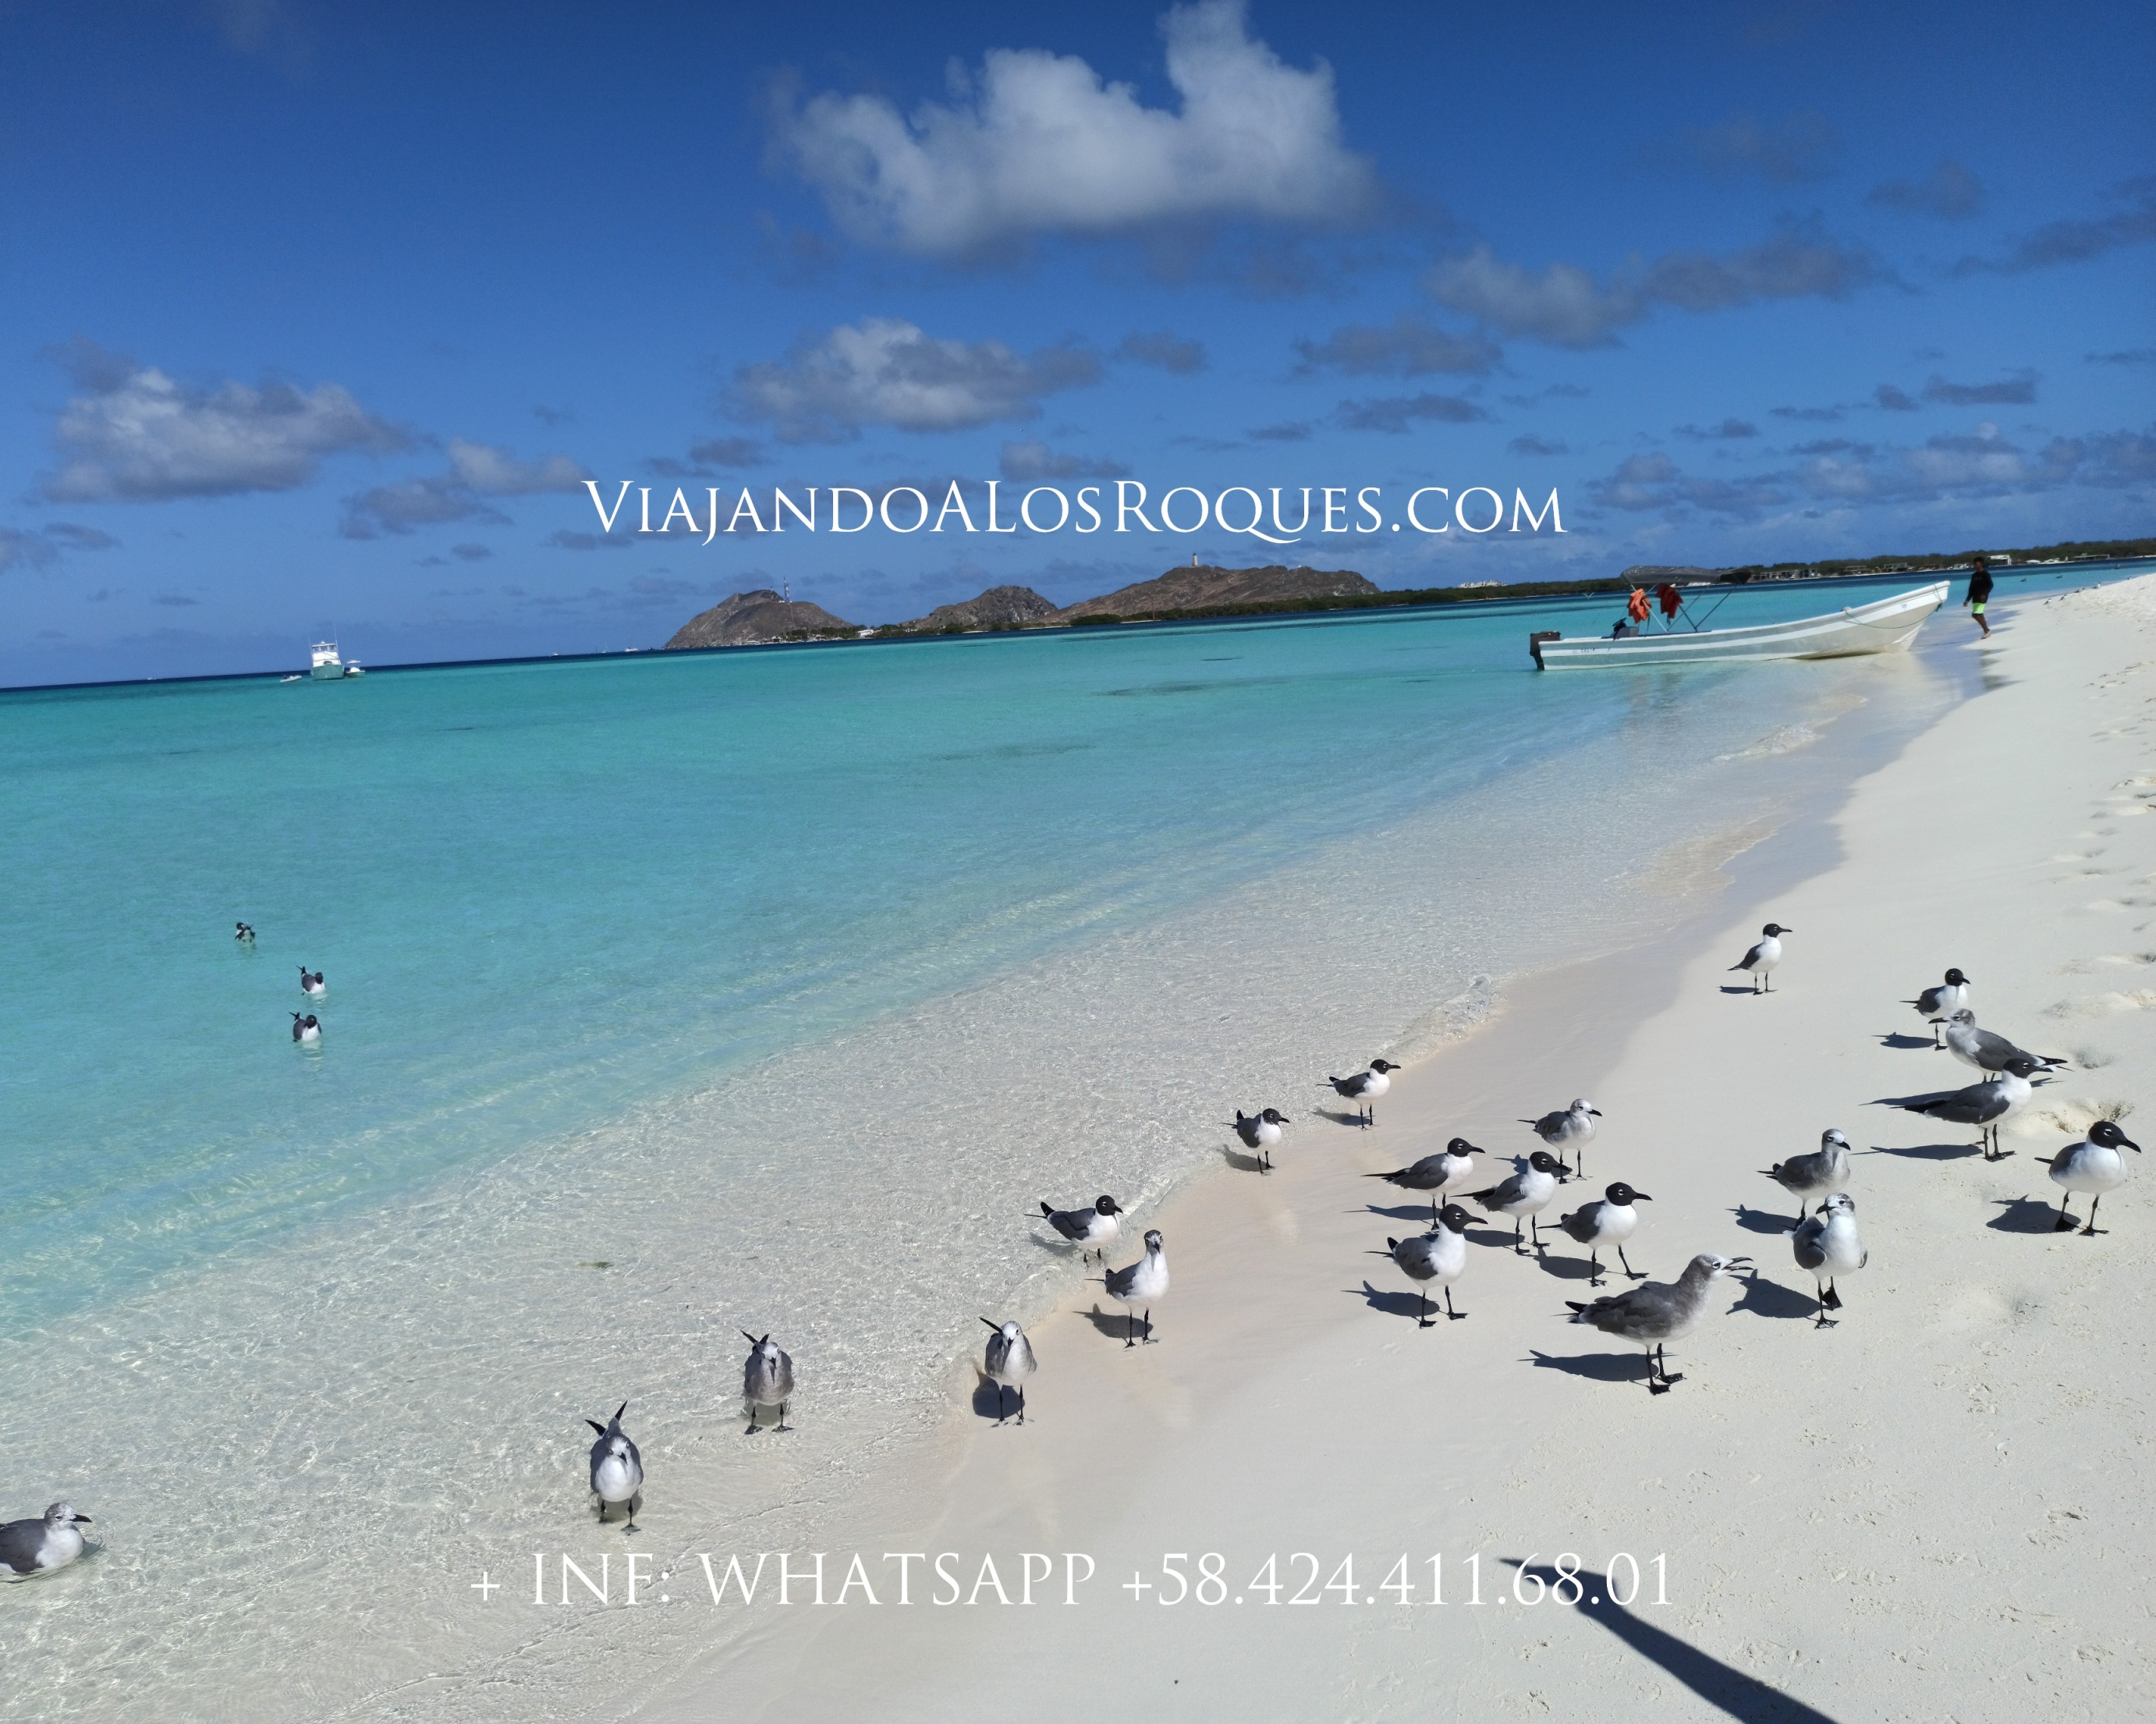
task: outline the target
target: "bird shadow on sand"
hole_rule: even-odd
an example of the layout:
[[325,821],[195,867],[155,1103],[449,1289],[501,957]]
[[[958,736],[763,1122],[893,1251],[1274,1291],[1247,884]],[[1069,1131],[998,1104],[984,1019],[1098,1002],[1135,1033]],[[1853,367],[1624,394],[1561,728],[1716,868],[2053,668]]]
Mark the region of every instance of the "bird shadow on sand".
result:
[[1265,1173],[1271,1170],[1257,1157],[1240,1150],[1231,1145],[1223,1144],[1220,1148],[1225,1164],[1232,1170],[1246,1172]]
[[[1569,1256],[1543,1255],[1537,1265],[1543,1272],[1561,1279],[1586,1280],[1594,1276],[1596,1273],[1589,1261]],[[1614,1272],[1606,1268],[1603,1273],[1606,1275]]]
[[1738,985],[1722,984],[1718,991],[1724,995],[1738,995],[1765,998],[1763,993],[1748,985]]
[[1134,1334],[1142,1341],[1150,1337],[1152,1325],[1134,1313],[1127,1316],[1122,1312],[1104,1312],[1096,1305],[1083,1315],[1099,1333],[1120,1343]]
[[[1569,1601],[1558,1588],[1565,1578],[1557,1569],[1507,1557],[1503,1560],[1543,1583],[1553,1605],[1568,1607],[1609,1631],[1639,1656],[1661,1668],[1717,1710],[1746,1724],[1835,1724],[1829,1716],[1701,1650],[1615,1602],[1609,1575],[1582,1568],[1573,1579],[1578,1590]],[[1632,1596],[1639,1597],[1639,1585],[1632,1579]]]
[[1804,1295],[1755,1273],[1747,1277],[1743,1297],[1730,1308],[1731,1314],[1740,1312],[1773,1318],[1788,1319],[1815,1317],[1820,1304],[1815,1296]]
[[1646,1362],[1644,1355],[1604,1352],[1575,1356],[1556,1356],[1530,1349],[1530,1360],[1535,1367],[1559,1370],[1575,1376],[1605,1383],[1635,1383],[1645,1374]]
[[1937,1143],[1917,1146],[1871,1146],[1867,1151],[1860,1152],[1889,1155],[1907,1158],[1937,1161],[1957,1160],[1982,1154],[1981,1146],[1967,1142],[1948,1144]]
[[1930,1039],[1893,1031],[1879,1036],[1879,1044],[1885,1049],[1920,1049],[1938,1050],[1938,1044]]
[[1430,1207],[1427,1204],[1389,1207],[1372,1203],[1364,1206],[1367,1213],[1389,1219],[1422,1224],[1426,1228],[1435,1224]]
[[1342,1290],[1353,1296],[1363,1299],[1369,1309],[1385,1315],[1416,1319],[1429,1316],[1441,1321],[1445,1312],[1441,1298],[1431,1307],[1425,1307],[1416,1294],[1410,1291],[1377,1290],[1366,1280],[1359,1288]]
[[1358,1114],[1342,1110],[1319,1107],[1312,1109],[1313,1116],[1341,1125],[1358,1128],[1367,1128],[1373,1123]]
[[[1473,1227],[1462,1236],[1468,1243],[1486,1248],[1502,1247],[1509,1251],[1514,1250],[1517,1236],[1511,1232],[1488,1226]],[[1532,1255],[1531,1251],[1520,1255]]]
[[972,1409],[976,1415],[993,1424],[999,1423],[1007,1414],[1014,1418],[1021,1408],[1019,1391],[1009,1389],[999,1391],[999,1386],[988,1378],[978,1364],[974,1365],[976,1383],[971,1402]]
[[2015,1233],[2047,1234],[2054,1232],[2059,1211],[2048,1201],[2025,1196],[2019,1198],[1992,1200],[2000,1205],[2002,1213],[1984,1224],[1990,1229]]
[[1738,1226],[1749,1232],[1768,1235],[1785,1234],[1794,1232],[1798,1224],[1797,1220],[1785,1214],[1761,1210],[1740,1203],[1732,1213]]

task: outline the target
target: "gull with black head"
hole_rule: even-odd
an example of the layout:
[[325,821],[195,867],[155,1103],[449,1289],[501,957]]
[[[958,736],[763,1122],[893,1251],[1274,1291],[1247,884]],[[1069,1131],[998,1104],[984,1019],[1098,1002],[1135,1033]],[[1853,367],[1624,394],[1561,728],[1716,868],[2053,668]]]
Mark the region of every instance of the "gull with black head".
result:
[[1996,1161],[2013,1153],[1999,1148],[1999,1126],[2028,1104],[2033,1095],[2031,1079],[2041,1079],[2046,1070],[2035,1057],[2016,1051],[1991,1078],[1955,1091],[1888,1102],[1896,1108],[1954,1124],[1976,1126],[1979,1131],[1979,1147],[1987,1161]]
[[1945,972],[1943,983],[1922,990],[1914,999],[1902,1002],[1912,1007],[1934,1029],[1934,1047],[1938,1049],[1945,1045],[1939,1034],[1939,1024],[1947,1014],[1970,1005],[1971,993],[1969,980],[1958,967],[1950,967]]
[[1276,1107],[1267,1106],[1255,1115],[1245,1116],[1238,1107],[1233,1128],[1244,1145],[1259,1156],[1261,1172],[1271,1171],[1269,1151],[1281,1142],[1281,1126],[1292,1121]]
[[2140,1146],[2128,1139],[2113,1120],[2099,1120],[2089,1128],[2086,1141],[2060,1151],[2051,1164],[2049,1178],[2066,1192],[2054,1231],[2073,1231],[2074,1223],[2066,1206],[2071,1193],[2077,1191],[2092,1194],[2088,1221],[2080,1230],[2083,1236],[2092,1236],[2100,1231],[2094,1224],[2101,1195],[2125,1183],[2125,1165],[2118,1151],[2128,1148],[2140,1153]]
[[1402,1239],[1388,1239],[1387,1255],[1417,1286],[1419,1300],[1418,1324],[1420,1328],[1433,1327],[1433,1305],[1424,1288],[1434,1283],[1445,1288],[1445,1314],[1450,1321],[1466,1317],[1453,1307],[1450,1286],[1465,1270],[1467,1255],[1464,1234],[1472,1218],[1457,1204],[1448,1204],[1441,1210],[1430,1234]]
[[1445,1149],[1426,1157],[1409,1166],[1383,1173],[1367,1174],[1362,1177],[1381,1179],[1406,1190],[1432,1193],[1432,1228],[1435,1227],[1440,1216],[1437,1197],[1456,1191],[1475,1175],[1473,1156],[1487,1153],[1462,1137],[1451,1138]]
[[1059,1211],[1044,1199],[1040,1205],[1042,1216],[1063,1239],[1082,1247],[1081,1262],[1098,1255],[1105,1262],[1105,1248],[1120,1235],[1120,1217],[1126,1213],[1112,1197],[1103,1193],[1091,1207],[1069,1211]]
[[1382,1059],[1373,1059],[1367,1070],[1345,1078],[1329,1076],[1325,1080],[1342,1099],[1358,1103],[1360,1122],[1366,1126],[1374,1126],[1374,1100],[1388,1092],[1390,1085],[1390,1074],[1403,1068]]
[[1486,1212],[1510,1215],[1516,1223],[1515,1253],[1526,1255],[1519,1223],[1525,1219],[1532,1232],[1534,1249],[1541,1250],[1537,1216],[1555,1197],[1561,1178],[1569,1169],[1547,1151],[1537,1150],[1527,1159],[1527,1166],[1493,1187],[1466,1196]]
[[1748,972],[1754,981],[1754,993],[1771,990],[1771,974],[1784,957],[1780,936],[1794,930],[1771,921],[1763,926],[1760,941],[1751,947],[1735,965],[1730,966],[1731,971]]
[[1607,1186],[1604,1197],[1559,1219],[1559,1225],[1575,1242],[1590,1246],[1591,1285],[1601,1285],[1603,1275],[1599,1261],[1599,1247],[1606,1243],[1614,1247],[1626,1276],[1636,1280],[1645,1278],[1630,1269],[1622,1245],[1635,1229],[1639,1220],[1635,1203],[1651,1200],[1650,1194],[1638,1192],[1622,1181]]

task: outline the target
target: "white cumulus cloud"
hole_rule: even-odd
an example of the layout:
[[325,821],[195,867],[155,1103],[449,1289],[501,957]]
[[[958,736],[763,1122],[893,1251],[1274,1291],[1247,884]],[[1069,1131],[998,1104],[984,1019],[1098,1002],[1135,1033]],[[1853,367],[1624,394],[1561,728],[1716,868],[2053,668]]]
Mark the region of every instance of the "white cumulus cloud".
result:
[[508,517],[486,500],[490,497],[573,491],[589,476],[586,469],[564,454],[552,454],[527,464],[495,447],[462,439],[452,439],[448,445],[449,466],[444,472],[369,490],[347,500],[347,514],[340,531],[345,537],[361,539],[408,532],[420,526],[470,521],[494,525],[506,524]]
[[1106,81],[1082,59],[1038,49],[994,49],[947,103],[923,103],[908,117],[883,96],[819,94],[781,116],[778,143],[798,172],[820,191],[834,218],[857,239],[932,254],[974,254],[1048,232],[1098,237],[1179,220],[1238,218],[1304,223],[1336,222],[1369,207],[1377,186],[1369,162],[1344,147],[1331,68],[1322,59],[1306,71],[1291,67],[1247,32],[1242,0],[1206,0],[1172,9],[1162,19],[1168,76],[1180,100],[1175,110],[1147,107],[1130,85]]
[[971,343],[932,336],[909,321],[868,318],[857,326],[843,325],[794,350],[785,360],[741,367],[728,396],[729,410],[742,419],[770,423],[781,440],[792,443],[839,442],[856,437],[864,425],[880,424],[910,431],[950,431],[1037,416],[1042,395],[1095,382],[1103,372],[1099,357],[1080,346],[1060,346],[1024,355],[994,340]]

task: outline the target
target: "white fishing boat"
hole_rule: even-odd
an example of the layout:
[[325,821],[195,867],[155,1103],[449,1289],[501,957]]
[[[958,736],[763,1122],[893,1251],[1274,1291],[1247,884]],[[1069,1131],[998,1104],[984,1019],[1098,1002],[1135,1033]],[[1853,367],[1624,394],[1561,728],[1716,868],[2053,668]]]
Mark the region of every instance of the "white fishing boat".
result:
[[347,663],[341,659],[337,644],[332,641],[315,644],[312,648],[310,678],[317,680],[342,680],[363,676],[366,673],[356,661]]
[[1906,650],[1924,622],[1946,601],[1949,584],[1942,581],[1828,614],[1784,622],[1720,629],[1669,628],[1613,637],[1564,638],[1555,632],[1538,631],[1530,635],[1530,652],[1543,670],[1664,666],[1747,659],[1834,658]]

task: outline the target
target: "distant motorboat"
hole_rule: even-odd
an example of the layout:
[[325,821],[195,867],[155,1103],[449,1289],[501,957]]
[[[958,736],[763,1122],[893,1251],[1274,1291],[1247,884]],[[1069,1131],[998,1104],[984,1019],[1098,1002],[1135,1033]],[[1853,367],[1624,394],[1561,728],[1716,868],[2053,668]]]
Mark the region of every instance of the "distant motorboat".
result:
[[1541,670],[1660,666],[1746,659],[1834,658],[1906,650],[1924,622],[1946,601],[1949,585],[1943,581],[1826,615],[1736,629],[1627,634],[1620,636],[1566,639],[1551,631],[1530,634],[1530,653]]
[[341,659],[337,644],[332,641],[315,644],[311,649],[311,679],[317,680],[345,680],[363,676],[366,673],[357,662],[346,662]]

